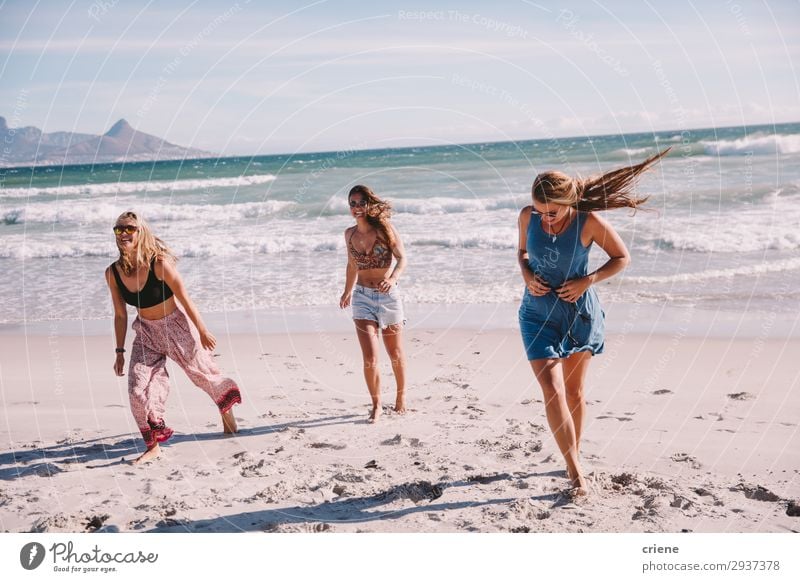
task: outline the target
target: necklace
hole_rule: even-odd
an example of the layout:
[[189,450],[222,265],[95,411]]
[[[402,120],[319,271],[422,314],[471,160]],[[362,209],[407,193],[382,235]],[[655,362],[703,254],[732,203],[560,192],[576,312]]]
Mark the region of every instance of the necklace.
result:
[[568,213],[564,218],[560,229],[556,232],[545,233],[550,235],[553,243],[555,243],[557,236],[561,234],[565,228],[569,221],[570,213]]

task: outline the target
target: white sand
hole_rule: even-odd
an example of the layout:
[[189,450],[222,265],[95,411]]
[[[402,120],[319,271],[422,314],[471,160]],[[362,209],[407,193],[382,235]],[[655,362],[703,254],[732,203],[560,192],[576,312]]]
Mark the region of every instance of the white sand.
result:
[[[354,333],[219,336],[219,365],[242,384],[245,402],[234,409],[242,431],[235,437],[222,436],[216,408],[179,370],[172,368],[173,387],[166,418],[176,432],[158,461],[141,467],[125,464],[143,448],[127,406],[127,379],[113,376],[112,336],[8,335],[0,336],[0,385],[4,415],[0,445],[0,527],[5,531],[211,531],[460,532],[464,531],[621,532],[784,532],[800,530],[800,517],[786,514],[800,499],[800,365],[800,340],[704,339],[675,336],[612,335],[589,371],[588,411],[582,453],[584,466],[591,474],[591,496],[575,505],[561,493],[568,486],[562,461],[546,424],[540,391],[525,360],[517,331],[413,330],[407,332],[409,415],[385,414],[378,426],[366,425],[369,399],[361,373],[359,348]],[[385,407],[394,403],[394,384],[382,353]]]

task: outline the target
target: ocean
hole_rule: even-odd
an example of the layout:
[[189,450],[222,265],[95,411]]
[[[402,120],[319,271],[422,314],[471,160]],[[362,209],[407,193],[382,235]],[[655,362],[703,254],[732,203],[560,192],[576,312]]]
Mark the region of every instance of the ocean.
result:
[[[410,264],[400,283],[407,304],[420,306],[518,303],[524,289],[516,261],[518,212],[530,201],[530,186],[537,173],[551,168],[585,176],[635,163],[669,145],[674,151],[641,180],[638,193],[651,195],[645,210],[605,212],[632,252],[632,265],[621,275],[601,284],[598,291],[604,304],[690,307],[711,312],[769,314],[773,319],[798,315],[800,292],[800,123],[459,145],[141,163],[0,169],[0,324],[107,319],[113,311],[102,272],[117,256],[112,227],[118,214],[131,208],[144,216],[179,257],[179,269],[201,313],[229,313],[281,309],[337,310],[344,282],[346,252],[343,231],[352,224],[345,195],[354,184],[364,183],[395,205],[394,223],[404,241]],[[605,254],[596,248],[591,256],[594,267],[603,263]]]

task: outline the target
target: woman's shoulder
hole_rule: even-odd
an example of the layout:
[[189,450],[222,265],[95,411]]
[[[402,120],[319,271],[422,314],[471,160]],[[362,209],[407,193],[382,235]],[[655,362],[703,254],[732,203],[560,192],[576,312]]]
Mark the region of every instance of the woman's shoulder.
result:
[[605,219],[596,212],[590,211],[578,211],[578,215],[584,222],[586,224],[592,227],[606,224]]
[[152,273],[160,280],[164,280],[165,273],[170,273],[176,271],[175,262],[171,256],[161,253],[156,253],[151,259],[149,264],[152,268],[151,269]]
[[355,231],[357,227],[357,225],[355,225],[348,227],[344,232],[345,236],[349,236],[353,234]]
[[520,210],[519,218],[521,222],[522,221],[526,222],[530,220],[531,214],[533,207],[529,205],[524,207]]
[[609,229],[612,228],[605,218],[597,212],[590,212],[580,212],[579,216],[583,220],[582,232],[586,233],[593,238],[601,238],[603,233]]

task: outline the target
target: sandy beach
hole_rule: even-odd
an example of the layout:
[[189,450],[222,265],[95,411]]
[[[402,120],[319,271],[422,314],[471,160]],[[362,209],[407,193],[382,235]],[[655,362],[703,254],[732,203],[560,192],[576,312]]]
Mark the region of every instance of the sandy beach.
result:
[[391,414],[394,387],[385,355],[382,359],[385,414],[378,425],[367,425],[368,397],[361,373],[359,346],[352,332],[248,333],[217,331],[217,358],[223,369],[240,382],[246,402],[235,409],[241,432],[224,437],[214,406],[178,369],[170,368],[173,384],[166,419],[176,432],[156,462],[138,467],[126,463],[144,449],[128,408],[127,379],[114,377],[110,334],[0,334],[0,383],[4,412],[0,456],[0,528],[7,532],[240,532],[787,532],[800,530],[800,405],[799,338],[715,337],[612,332],[590,371],[582,459],[590,478],[591,496],[576,503],[563,494],[568,486],[564,466],[547,426],[540,392],[522,352],[516,329],[420,328],[407,330],[406,345],[409,369],[408,415]]

